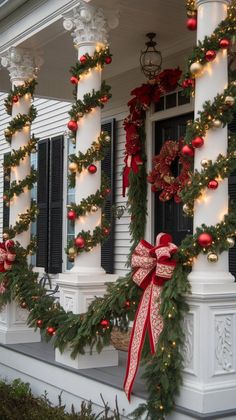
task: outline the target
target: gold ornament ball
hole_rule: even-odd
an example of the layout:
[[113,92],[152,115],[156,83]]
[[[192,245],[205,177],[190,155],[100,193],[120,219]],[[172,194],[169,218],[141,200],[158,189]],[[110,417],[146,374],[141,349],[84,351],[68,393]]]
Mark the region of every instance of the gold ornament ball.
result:
[[111,139],[109,135],[106,135],[105,137],[105,141],[110,142]]
[[77,170],[77,164],[75,162],[71,162],[69,165],[69,170],[72,172],[76,172]]
[[190,67],[190,72],[193,74],[191,75],[198,76],[199,76],[203,69],[203,68],[202,64],[198,62],[193,62],[195,63],[192,63]]
[[207,256],[207,258],[208,262],[212,263],[216,263],[218,260],[218,255],[212,252],[213,253],[209,253]]
[[5,240],[9,239],[9,234],[7,233],[3,233],[3,240]]
[[74,144],[76,144],[76,138],[74,137],[71,138],[71,143]]
[[234,238],[228,237],[226,240],[229,247],[229,248],[233,248],[235,244],[235,242]]
[[68,253],[70,257],[74,257],[76,255],[76,251],[72,246],[70,249],[69,247]]
[[212,121],[213,127],[216,128],[220,128],[222,125],[221,121],[216,119]]
[[4,132],[5,137],[6,136],[10,136],[11,135],[11,131],[9,129],[5,129]]
[[204,169],[205,168],[209,165],[209,161],[210,160],[205,159],[201,160],[201,165]]
[[191,215],[192,213],[192,209],[187,205],[189,204],[184,204],[183,206],[183,210],[186,215]]
[[229,105],[231,108],[234,104],[235,100],[232,96],[226,96],[225,99],[225,104]]

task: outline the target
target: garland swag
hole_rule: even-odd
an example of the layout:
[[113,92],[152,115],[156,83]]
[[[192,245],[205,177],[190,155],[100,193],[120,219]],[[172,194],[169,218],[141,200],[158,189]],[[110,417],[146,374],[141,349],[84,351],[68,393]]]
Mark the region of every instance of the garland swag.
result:
[[[110,342],[111,331],[115,325],[121,330],[127,330],[129,321],[133,320],[140,299],[141,291],[132,281],[131,271],[127,276],[108,286],[106,295],[102,298],[96,298],[91,304],[86,314],[77,315],[63,310],[37,281],[37,276],[27,265],[26,255],[27,251],[15,244],[16,260],[12,270],[7,273],[7,290],[0,295],[0,301],[2,305],[14,297],[24,307],[30,310],[28,321],[29,325],[40,328],[47,339],[54,337],[54,345],[62,351],[70,343],[73,357],[83,352],[86,345],[95,346],[98,352]],[[232,239],[236,231],[236,210],[232,206],[231,210],[217,226],[207,226],[203,225],[197,229],[194,235],[188,235],[183,241],[175,257],[178,262],[171,281],[165,283],[162,290],[161,301],[161,314],[163,318],[164,328],[153,356],[144,348],[143,359],[145,363],[145,374],[149,395],[146,404],[140,405],[133,414],[133,418],[138,419],[145,413],[150,420],[164,419],[174,406],[174,397],[179,390],[182,380],[181,372],[183,365],[183,358],[181,350],[184,343],[184,336],[181,323],[188,309],[185,296],[191,290],[187,277],[192,265],[192,258],[202,252],[208,252],[209,248],[218,253],[228,249],[232,244]],[[135,139],[139,138],[138,150],[134,148],[135,153],[131,153],[132,157],[139,153],[141,164],[137,170],[129,170],[128,178],[129,186],[128,194],[129,210],[131,216],[130,230],[132,241],[131,253],[138,243],[144,236],[146,209],[146,176],[145,163],[146,159],[145,148],[145,132],[143,124],[138,124],[135,128]],[[227,25],[234,34],[235,16],[233,21],[228,19],[235,15],[236,2],[232,1],[229,11]],[[182,199],[186,204],[191,203],[198,193],[193,193],[189,185],[190,198],[188,199],[183,190]],[[211,240],[204,246],[199,237],[207,232]],[[229,153],[235,153],[234,140],[229,144]],[[142,121],[145,117],[145,109],[136,101],[141,111]],[[77,70],[79,75],[83,72],[82,63],[78,63]],[[6,273],[0,274],[1,283],[6,280]],[[190,123],[189,130],[194,128],[196,123]],[[187,147],[190,140],[186,136],[185,141]],[[228,112],[228,108],[221,111],[223,115]],[[188,1],[191,6],[196,3]],[[206,170],[210,171],[211,161],[209,166]],[[201,177],[206,175],[202,170]],[[140,113],[136,119],[140,120]]]

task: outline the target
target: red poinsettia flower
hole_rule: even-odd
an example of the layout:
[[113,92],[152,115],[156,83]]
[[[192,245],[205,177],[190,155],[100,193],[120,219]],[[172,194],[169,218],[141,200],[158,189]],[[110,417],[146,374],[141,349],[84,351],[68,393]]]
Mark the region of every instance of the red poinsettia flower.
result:
[[174,69],[167,69],[162,72],[157,76],[157,80],[159,83],[161,87],[165,92],[169,92],[175,90],[177,86],[179,80],[182,73],[182,71],[178,68]]

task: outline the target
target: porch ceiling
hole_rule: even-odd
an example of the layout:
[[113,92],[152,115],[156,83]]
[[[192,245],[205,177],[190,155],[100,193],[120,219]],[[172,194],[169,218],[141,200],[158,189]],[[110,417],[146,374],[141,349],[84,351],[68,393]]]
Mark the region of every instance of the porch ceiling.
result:
[[[118,27],[110,32],[110,42],[113,55],[113,61],[111,65],[104,70],[104,77],[106,80],[134,68],[139,67],[139,58],[140,50],[145,46],[145,34],[151,31],[157,33],[158,48],[162,51],[163,57],[176,53],[187,48],[193,44],[195,34],[186,31],[185,22],[186,17],[184,0],[170,0],[166,1],[160,0],[119,0],[119,4],[116,0],[91,0],[91,4],[104,8],[104,10],[119,9],[120,21]],[[61,19],[60,19],[45,28],[31,37],[24,41],[21,45],[25,47],[33,47],[42,51],[44,59],[44,63],[39,73],[39,85],[37,89],[37,95],[71,100],[71,86],[69,82],[69,68],[75,62],[77,53],[73,47],[72,40],[70,33],[64,31]],[[9,84],[8,75],[5,69],[0,69],[0,91],[9,90]]]

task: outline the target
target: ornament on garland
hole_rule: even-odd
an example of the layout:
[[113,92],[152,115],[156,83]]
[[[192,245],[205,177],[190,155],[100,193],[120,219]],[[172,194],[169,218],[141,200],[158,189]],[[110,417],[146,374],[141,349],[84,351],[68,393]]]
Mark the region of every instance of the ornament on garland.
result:
[[87,62],[87,58],[86,55],[82,55],[79,60],[81,64],[85,64]]
[[194,148],[201,148],[204,144],[204,139],[201,137],[195,137],[197,138],[193,139],[191,143]]
[[133,252],[131,263],[133,270],[133,280],[137,285],[143,289],[143,294],[138,309],[136,313],[129,345],[128,360],[124,385],[125,392],[129,400],[134,380],[137,372],[145,337],[146,329],[148,332],[151,352],[154,353],[161,333],[163,329],[163,319],[160,313],[160,299],[163,284],[171,278],[177,262],[171,258],[177,251],[177,247],[172,242],[172,238],[169,234],[161,233],[156,237],[156,244],[154,247],[145,240],[141,240]]
[[76,247],[81,249],[85,247],[85,241],[83,237],[80,236],[75,239],[75,243]]
[[192,157],[194,156],[194,152],[193,148],[189,147],[191,146],[185,145],[184,145],[181,150],[182,155],[188,157]]
[[96,165],[92,164],[90,166],[89,164],[88,170],[90,174],[95,174],[97,172],[97,168]]
[[15,242],[9,239],[8,239],[4,242],[0,243],[0,272],[3,272],[11,270],[13,262],[14,262],[16,258],[16,254],[14,250]]
[[78,125],[76,121],[72,120],[70,120],[67,125],[68,129],[74,132],[77,131],[78,127]]
[[76,218],[76,213],[72,210],[70,210],[67,215],[67,216],[70,221],[74,221]]
[[214,179],[214,180],[209,181],[207,187],[209,188],[207,189],[211,189],[214,190],[218,188],[218,181]]
[[212,235],[206,232],[202,233],[198,236],[198,237],[197,241],[200,246],[204,248],[207,248],[211,246],[213,241]]
[[37,320],[36,324],[38,328],[42,328],[43,324],[43,322],[40,318],[39,320]]
[[216,56],[216,52],[213,50],[208,50],[205,54],[206,61],[210,62],[215,60]]
[[47,334],[51,336],[55,335],[56,332],[56,328],[52,327],[47,327],[46,330]]
[[219,45],[221,49],[229,49],[231,44],[230,40],[226,38],[224,38],[219,41]]
[[229,236],[226,240],[229,247],[229,248],[233,248],[235,246],[235,242],[234,238],[230,237]]
[[191,17],[187,20],[186,24],[187,28],[192,31],[195,31],[197,28],[197,19],[195,17]]
[[232,107],[234,105],[235,101],[235,99],[231,96],[226,96],[225,99],[225,104],[229,106],[230,107]]
[[79,81],[79,78],[75,77],[76,76],[71,76],[70,81],[73,85],[77,85]]
[[212,252],[213,253],[208,253],[207,258],[208,262],[213,263],[219,262],[218,261],[218,255]]
[[14,95],[12,99],[13,103],[17,103],[19,100],[19,98],[16,94],[15,97]]
[[100,324],[103,329],[106,329],[110,327],[110,321],[106,319],[105,319],[101,321]]
[[107,56],[106,58],[105,56],[105,63],[109,65],[112,61],[112,57],[111,56]]
[[199,62],[193,62],[190,67],[190,71],[193,76],[196,77],[200,76],[203,70],[203,67],[201,63]]
[[[153,158],[153,168],[147,177],[147,181],[152,184],[152,191],[154,192],[161,191],[159,198],[162,201],[167,201],[173,198],[177,202],[181,202],[180,195],[181,191],[188,182],[190,178],[190,170],[192,165],[189,159],[185,159],[182,155],[182,147],[183,139],[180,139],[179,142],[176,142],[169,140],[164,143],[161,149],[159,154]],[[178,163],[181,167],[179,175],[176,178],[173,174],[171,170],[171,164],[178,159]]]

